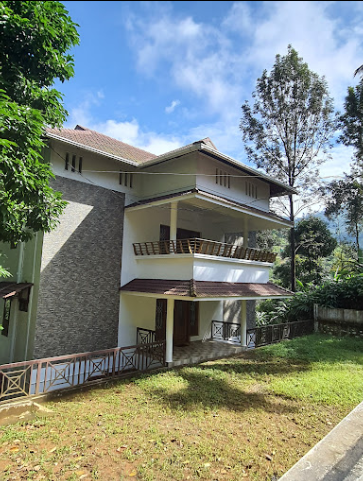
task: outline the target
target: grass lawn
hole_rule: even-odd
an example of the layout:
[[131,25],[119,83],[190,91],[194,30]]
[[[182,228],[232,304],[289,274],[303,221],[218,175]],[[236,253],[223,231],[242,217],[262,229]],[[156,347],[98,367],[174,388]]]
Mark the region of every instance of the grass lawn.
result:
[[46,403],[46,407],[54,411],[54,415],[0,428],[0,480],[85,480],[98,479],[102,481],[121,480],[229,480],[276,480],[321,439],[363,399],[363,341],[345,338],[341,340],[324,335],[312,335],[248,352],[235,357],[172,370],[150,373],[93,389]]

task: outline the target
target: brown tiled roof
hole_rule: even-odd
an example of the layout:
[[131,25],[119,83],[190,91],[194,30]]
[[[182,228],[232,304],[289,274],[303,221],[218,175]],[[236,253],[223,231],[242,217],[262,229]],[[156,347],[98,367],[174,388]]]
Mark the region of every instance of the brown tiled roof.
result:
[[5,282],[0,282],[0,297],[4,298],[4,299],[12,297],[33,285],[33,284],[29,283],[25,283]]
[[93,148],[105,153],[114,155],[121,158],[134,161],[140,163],[156,158],[157,156],[153,154],[132,146],[120,141],[105,135],[78,125],[73,129],[65,129],[47,128],[46,132],[87,147]]
[[119,289],[124,292],[133,292],[175,296],[200,298],[237,297],[255,298],[264,297],[285,297],[294,295],[294,293],[288,290],[270,283],[265,284],[249,283],[238,283],[218,282],[187,280],[135,279]]

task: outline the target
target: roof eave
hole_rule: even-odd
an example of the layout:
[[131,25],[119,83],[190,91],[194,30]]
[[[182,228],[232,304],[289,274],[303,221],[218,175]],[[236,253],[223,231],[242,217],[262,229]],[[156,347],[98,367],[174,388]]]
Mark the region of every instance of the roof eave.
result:
[[74,146],[93,153],[104,156],[104,157],[111,158],[120,162],[126,163],[135,167],[139,167],[140,165],[139,163],[110,153],[105,152],[101,150],[90,147],[85,145],[57,135],[52,133],[46,132],[45,136],[52,139],[59,141],[68,145]]
[[144,168],[162,163],[175,158],[194,152],[198,151],[210,156],[216,158],[232,165],[240,170],[246,171],[254,176],[257,176],[263,180],[280,188],[282,191],[272,196],[280,196],[292,194],[298,194],[297,190],[271,177],[224,154],[206,145],[202,142],[198,142],[196,143],[161,155],[148,161],[139,164],[139,168]]

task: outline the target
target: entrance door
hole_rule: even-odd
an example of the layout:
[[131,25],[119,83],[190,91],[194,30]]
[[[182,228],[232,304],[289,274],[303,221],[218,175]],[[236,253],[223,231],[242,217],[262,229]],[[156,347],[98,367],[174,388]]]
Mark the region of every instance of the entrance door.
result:
[[190,340],[190,336],[198,335],[199,327],[199,311],[197,302],[186,301],[182,301],[176,300],[174,310],[174,346],[184,346],[189,344]]
[[189,344],[189,333],[188,310],[186,305],[190,302],[176,300],[174,308],[174,346],[185,346]]

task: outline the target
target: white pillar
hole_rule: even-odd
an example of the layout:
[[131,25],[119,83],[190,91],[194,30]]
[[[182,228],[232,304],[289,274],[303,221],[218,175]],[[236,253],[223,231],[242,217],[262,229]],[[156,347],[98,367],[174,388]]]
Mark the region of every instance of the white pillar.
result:
[[166,330],[166,362],[168,363],[173,361],[173,339],[174,317],[174,299],[167,299],[167,307]]
[[241,345],[245,347],[246,347],[247,343],[247,332],[246,334],[247,328],[247,301],[245,300],[241,300]]
[[177,217],[178,209],[177,211],[178,206],[178,202],[171,202],[170,221],[170,240],[176,240],[177,236]]
[[249,234],[248,227],[248,218],[247,215],[244,219],[244,223],[243,238],[243,247],[247,248],[248,246],[248,232]]

